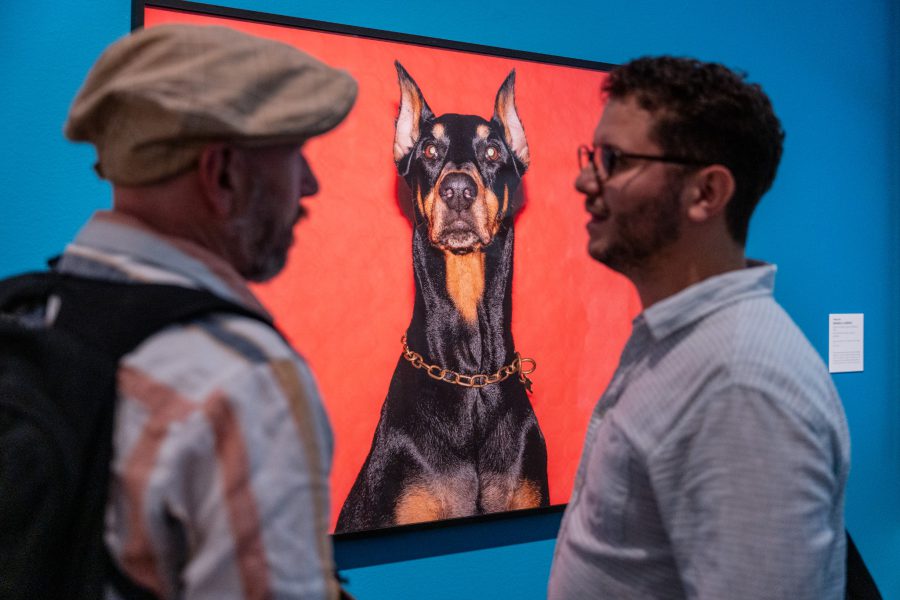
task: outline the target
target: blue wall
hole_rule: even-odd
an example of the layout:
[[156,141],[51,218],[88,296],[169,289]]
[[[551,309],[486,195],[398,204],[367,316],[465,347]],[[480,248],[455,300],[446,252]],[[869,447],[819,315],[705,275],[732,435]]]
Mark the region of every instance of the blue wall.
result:
[[[827,355],[827,313],[862,312],[866,315],[866,372],[835,376],[849,418],[853,440],[853,463],[847,505],[848,523],[887,598],[900,598],[900,436],[897,303],[900,296],[898,223],[900,215],[900,4],[895,0],[860,0],[850,3],[827,0],[701,0],[685,3],[662,0],[542,2],[523,0],[509,5],[468,0],[451,3],[397,3],[384,0],[228,0],[224,5],[428,36],[610,62],[650,53],[691,54],[746,70],[768,90],[789,135],[779,178],[760,208],[751,231],[748,253],[780,264],[777,296],[822,354]],[[91,173],[92,150],[65,143],[60,132],[69,103],[91,63],[105,45],[130,29],[130,3],[125,0],[82,0],[78,2],[0,2],[0,62],[3,84],[0,99],[0,178],[4,207],[0,228],[0,276],[41,266],[43,258],[59,251],[93,210],[109,206],[109,189]],[[337,544],[337,555],[359,600],[416,596],[440,598],[543,598],[558,514],[409,533]]]

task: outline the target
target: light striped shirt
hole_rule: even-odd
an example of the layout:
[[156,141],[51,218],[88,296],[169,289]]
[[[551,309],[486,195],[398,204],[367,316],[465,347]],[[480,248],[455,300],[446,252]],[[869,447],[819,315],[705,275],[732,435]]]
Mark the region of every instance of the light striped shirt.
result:
[[726,273],[703,281],[650,307],[637,317],[615,375],[592,415],[574,488],[559,533],[549,584],[549,599],[707,599],[826,600],[843,598],[845,573],[844,494],[849,466],[849,437],[842,405],[821,359],[789,317],[773,300],[775,266],[764,265]]
[[[213,314],[185,325],[173,325],[150,337],[120,362],[111,487],[106,517],[106,541],[115,560],[131,578],[165,598],[203,599],[262,599],[337,598],[331,546],[327,533],[329,521],[328,477],[332,453],[331,431],[313,377],[303,360],[270,328],[258,321],[237,315]],[[239,275],[224,261],[190,242],[160,236],[128,217],[106,212],[96,214],[67,248],[57,267],[61,271],[112,280],[165,283],[202,288],[258,311],[264,311]],[[117,597],[108,589],[107,598]]]

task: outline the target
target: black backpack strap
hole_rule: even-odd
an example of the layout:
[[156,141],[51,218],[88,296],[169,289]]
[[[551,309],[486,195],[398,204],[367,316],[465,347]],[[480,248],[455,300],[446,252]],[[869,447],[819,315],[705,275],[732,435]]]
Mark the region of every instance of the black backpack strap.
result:
[[269,317],[205,291],[176,285],[117,282],[81,277],[51,271],[23,275],[5,280],[0,285],[0,309],[44,302],[52,295],[59,296],[61,303],[54,325],[73,334],[85,343],[99,349],[113,357],[122,356],[152,334],[173,323],[184,322],[210,313],[221,312],[240,315],[263,322],[274,329],[274,325]]
[[47,273],[29,273],[8,278],[0,281],[0,309],[5,310],[17,304],[42,298],[49,292],[52,286],[52,277],[47,277]]

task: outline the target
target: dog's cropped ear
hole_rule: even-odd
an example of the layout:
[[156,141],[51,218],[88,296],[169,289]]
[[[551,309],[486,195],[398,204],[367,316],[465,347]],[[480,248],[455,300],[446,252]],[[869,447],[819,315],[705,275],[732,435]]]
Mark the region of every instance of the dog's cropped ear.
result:
[[421,125],[423,121],[433,118],[433,114],[414,80],[410,76],[399,61],[395,61],[401,95],[399,112],[396,122],[395,139],[393,147],[394,162],[399,163],[415,145],[421,134]]
[[515,78],[515,70],[512,70],[500,88],[497,95],[493,120],[499,123],[502,127],[507,145],[527,169],[530,160],[528,147],[523,125],[517,113],[514,96]]

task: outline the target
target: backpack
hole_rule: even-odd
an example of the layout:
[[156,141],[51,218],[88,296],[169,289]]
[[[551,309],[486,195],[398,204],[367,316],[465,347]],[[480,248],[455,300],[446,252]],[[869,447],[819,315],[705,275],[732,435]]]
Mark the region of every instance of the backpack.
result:
[[[18,276],[0,282],[0,598],[8,600],[69,598],[74,600],[101,599],[105,583],[112,583],[124,598],[149,598],[154,596],[130,580],[114,566],[103,541],[104,517],[109,482],[118,361],[146,338],[170,324],[187,321],[216,311],[243,315],[273,325],[266,318],[205,291],[169,285],[120,283],[70,276],[51,271]],[[50,313],[59,308],[52,327],[26,315],[46,306]]]

